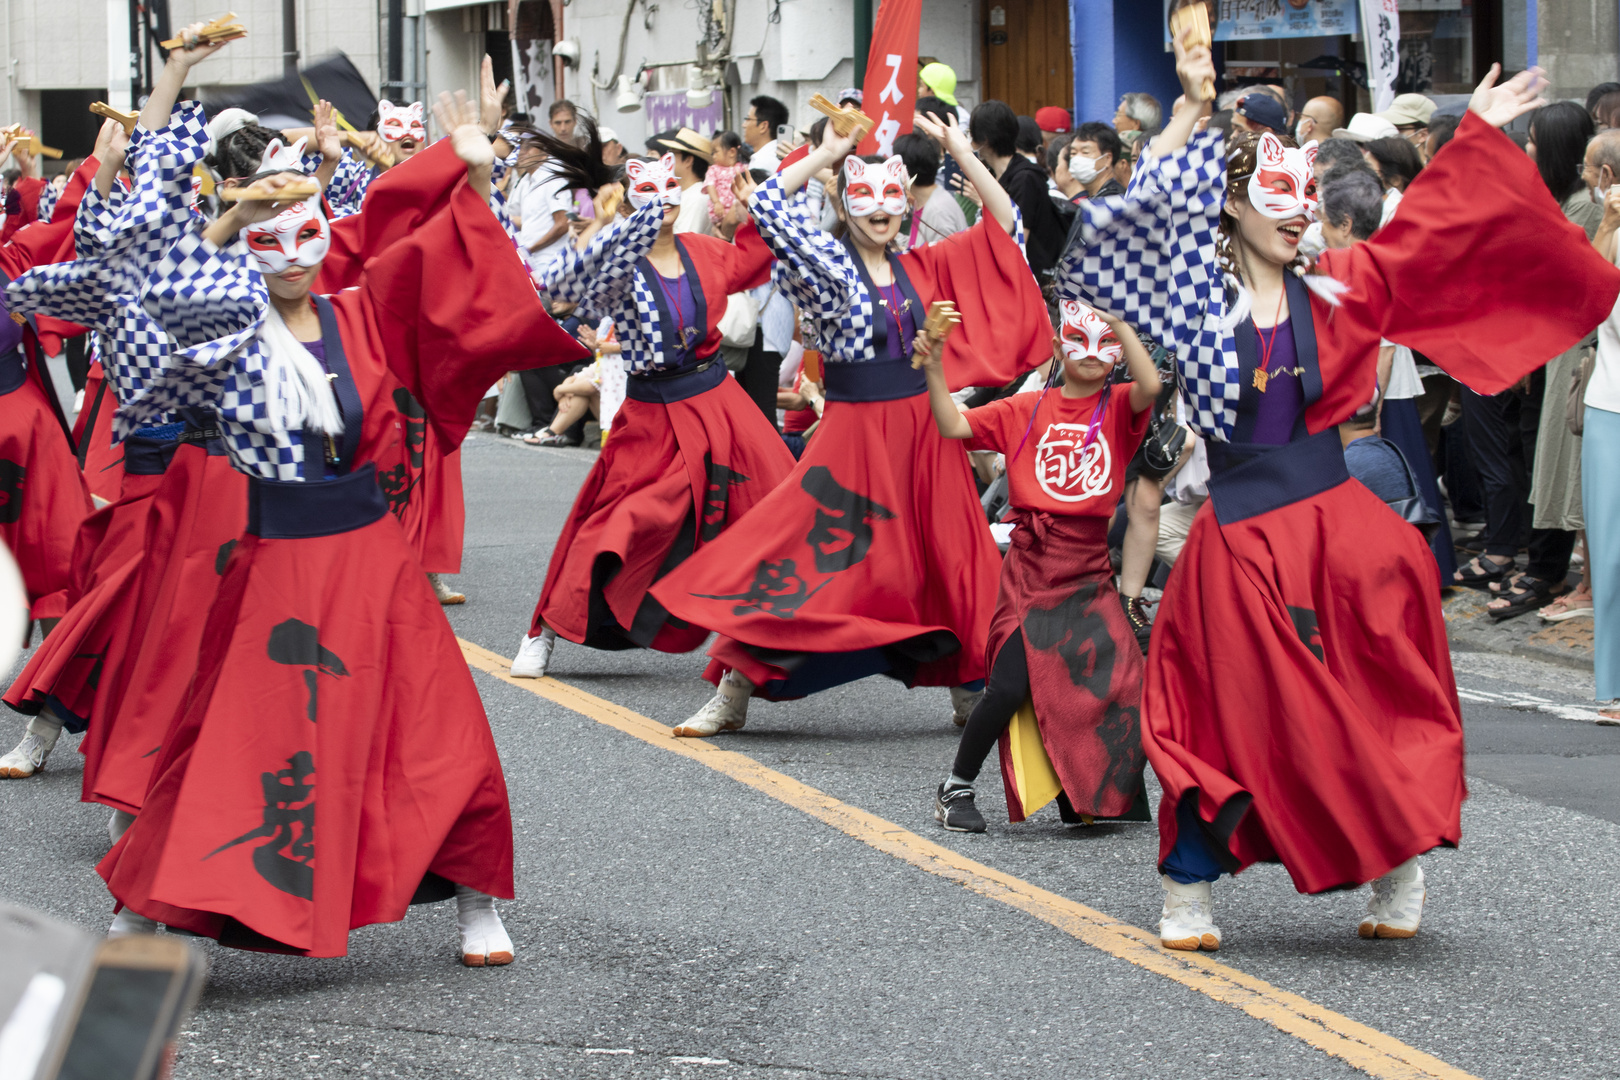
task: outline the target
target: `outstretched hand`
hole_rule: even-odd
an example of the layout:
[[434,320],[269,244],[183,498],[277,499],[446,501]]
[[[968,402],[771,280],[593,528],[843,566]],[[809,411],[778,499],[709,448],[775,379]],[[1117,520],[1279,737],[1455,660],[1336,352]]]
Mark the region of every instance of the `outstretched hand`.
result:
[[1497,87],[1496,81],[1501,72],[1501,64],[1494,64],[1474,92],[1468,108],[1494,127],[1502,128],[1520,116],[1541,107],[1547,103],[1541,93],[1548,84],[1543,69],[1534,67],[1520,72],[1507,82]]
[[493,76],[493,63],[491,57],[486,54],[481,65],[480,84],[479,122],[486,135],[492,136],[499,131],[505,116],[505,101],[510,88],[510,83],[504,80],[497,88]]
[[[99,130],[92,155],[100,161],[107,161],[110,155],[117,155],[120,159],[124,156],[128,142],[128,134],[120,120],[106,119]],[[0,155],[2,161],[4,155]]]
[[330,102],[323,99],[318,101],[313,114],[313,120],[316,131],[316,141],[319,151],[325,159],[334,161],[341,158],[343,153],[340,133],[335,118],[335,112]]
[[434,116],[441,133],[450,137],[455,154],[471,168],[492,166],[494,159],[493,147],[480,125],[479,107],[470,101],[465,91],[456,91],[454,95],[442,91],[433,107]]
[[209,25],[209,21],[199,21],[188,25],[175,36],[186,44],[168,53],[168,60],[184,68],[189,68],[218,52],[227,42],[206,43],[200,40],[200,32]]
[[1216,74],[1211,49],[1205,45],[1189,45],[1193,30],[1186,26],[1176,37],[1174,43],[1177,74],[1182,86],[1186,102],[1201,109],[1204,105],[1203,88],[1207,82],[1213,81]]
[[937,337],[924,333],[915,334],[913,345],[913,355],[911,361],[912,369],[921,369],[927,372],[936,372],[941,370],[942,360],[946,339],[943,335]]
[[930,115],[918,112],[914,118],[914,125],[941,144],[951,155],[959,160],[973,152],[971,143],[967,135],[960,127],[954,115],[947,115],[945,122],[941,123]]

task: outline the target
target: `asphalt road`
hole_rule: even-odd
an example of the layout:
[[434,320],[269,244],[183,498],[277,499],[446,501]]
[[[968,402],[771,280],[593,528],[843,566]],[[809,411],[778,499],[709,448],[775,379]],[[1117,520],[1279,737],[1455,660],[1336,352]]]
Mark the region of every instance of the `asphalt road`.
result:
[[[207,948],[213,966],[208,990],[183,1042],[176,1077],[1064,1077],[1328,1077],[1357,1075],[1347,1063],[1239,1009],[1099,949],[1021,911],[886,854],[706,765],[480,673],[476,675],[505,764],[517,833],[519,899],[501,906],[519,958],[504,970],[459,967],[450,905],[414,909],[405,923],[356,931],[347,959],[312,961]],[[1217,917],[1227,937],[1219,961],[1483,1078],[1613,1077],[1619,1069],[1620,945],[1602,929],[1620,886],[1619,730],[1577,717],[1591,690],[1576,673],[1527,661],[1459,653],[1470,754],[1463,848],[1424,858],[1430,893],[1421,936],[1410,942],[1362,942],[1354,934],[1366,891],[1300,897],[1279,867],[1258,867],[1216,886]],[[1157,921],[1156,832],[1150,824],[1066,829],[1050,806],[1024,825],[1007,825],[993,756],[979,787],[991,831],[978,837],[942,833],[931,821],[930,796],[955,751],[947,694],[873,679],[795,703],[755,703],[746,729],[717,742],[842,801],[1005,873],[1149,930]],[[552,542],[593,456],[474,436],[464,450],[469,532],[462,587],[470,602],[448,614],[460,637],[510,657],[527,625]],[[100,930],[111,905],[91,867],[107,847],[104,809],[78,804],[79,761],[65,742],[40,778],[0,784],[0,895]],[[708,697],[700,654],[601,653],[562,643],[552,666],[555,678],[667,725],[686,717]]]

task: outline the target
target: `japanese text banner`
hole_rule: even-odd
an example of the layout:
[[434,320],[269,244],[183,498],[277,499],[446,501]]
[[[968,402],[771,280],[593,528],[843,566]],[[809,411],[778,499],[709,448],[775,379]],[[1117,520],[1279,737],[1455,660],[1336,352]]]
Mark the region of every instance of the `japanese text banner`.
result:
[[877,127],[863,139],[857,150],[862,154],[892,154],[894,138],[912,130],[916,99],[921,0],[881,0],[875,23],[863,90],[862,110],[874,119]]

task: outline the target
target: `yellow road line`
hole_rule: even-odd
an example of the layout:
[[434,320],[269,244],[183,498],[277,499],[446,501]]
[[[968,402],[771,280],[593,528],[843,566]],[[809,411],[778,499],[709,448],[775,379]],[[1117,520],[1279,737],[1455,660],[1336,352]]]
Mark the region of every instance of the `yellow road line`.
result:
[[801,811],[878,850],[981,895],[1019,909],[1099,949],[1247,1013],[1372,1076],[1392,1080],[1476,1080],[1469,1074],[1369,1027],[1202,954],[1168,951],[1159,945],[1157,935],[1118,921],[1103,913],[958,854],[890,822],[830,796],[737,752],[724,750],[707,740],[675,739],[665,725],[555,679],[512,679],[509,659],[462,639],[461,648],[470,666],[657,747],[697,761]]

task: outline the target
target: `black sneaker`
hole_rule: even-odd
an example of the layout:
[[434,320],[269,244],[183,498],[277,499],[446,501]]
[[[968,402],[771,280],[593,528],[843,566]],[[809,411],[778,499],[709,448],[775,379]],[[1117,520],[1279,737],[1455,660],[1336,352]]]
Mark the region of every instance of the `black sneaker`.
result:
[[1121,594],[1121,599],[1124,612],[1139,646],[1145,656],[1148,651],[1151,632],[1151,622],[1148,618],[1144,604],[1140,597],[1128,597]]
[[970,787],[947,787],[942,783],[936,792],[935,819],[948,831],[982,833],[986,828],[985,820],[976,807],[974,789]]

